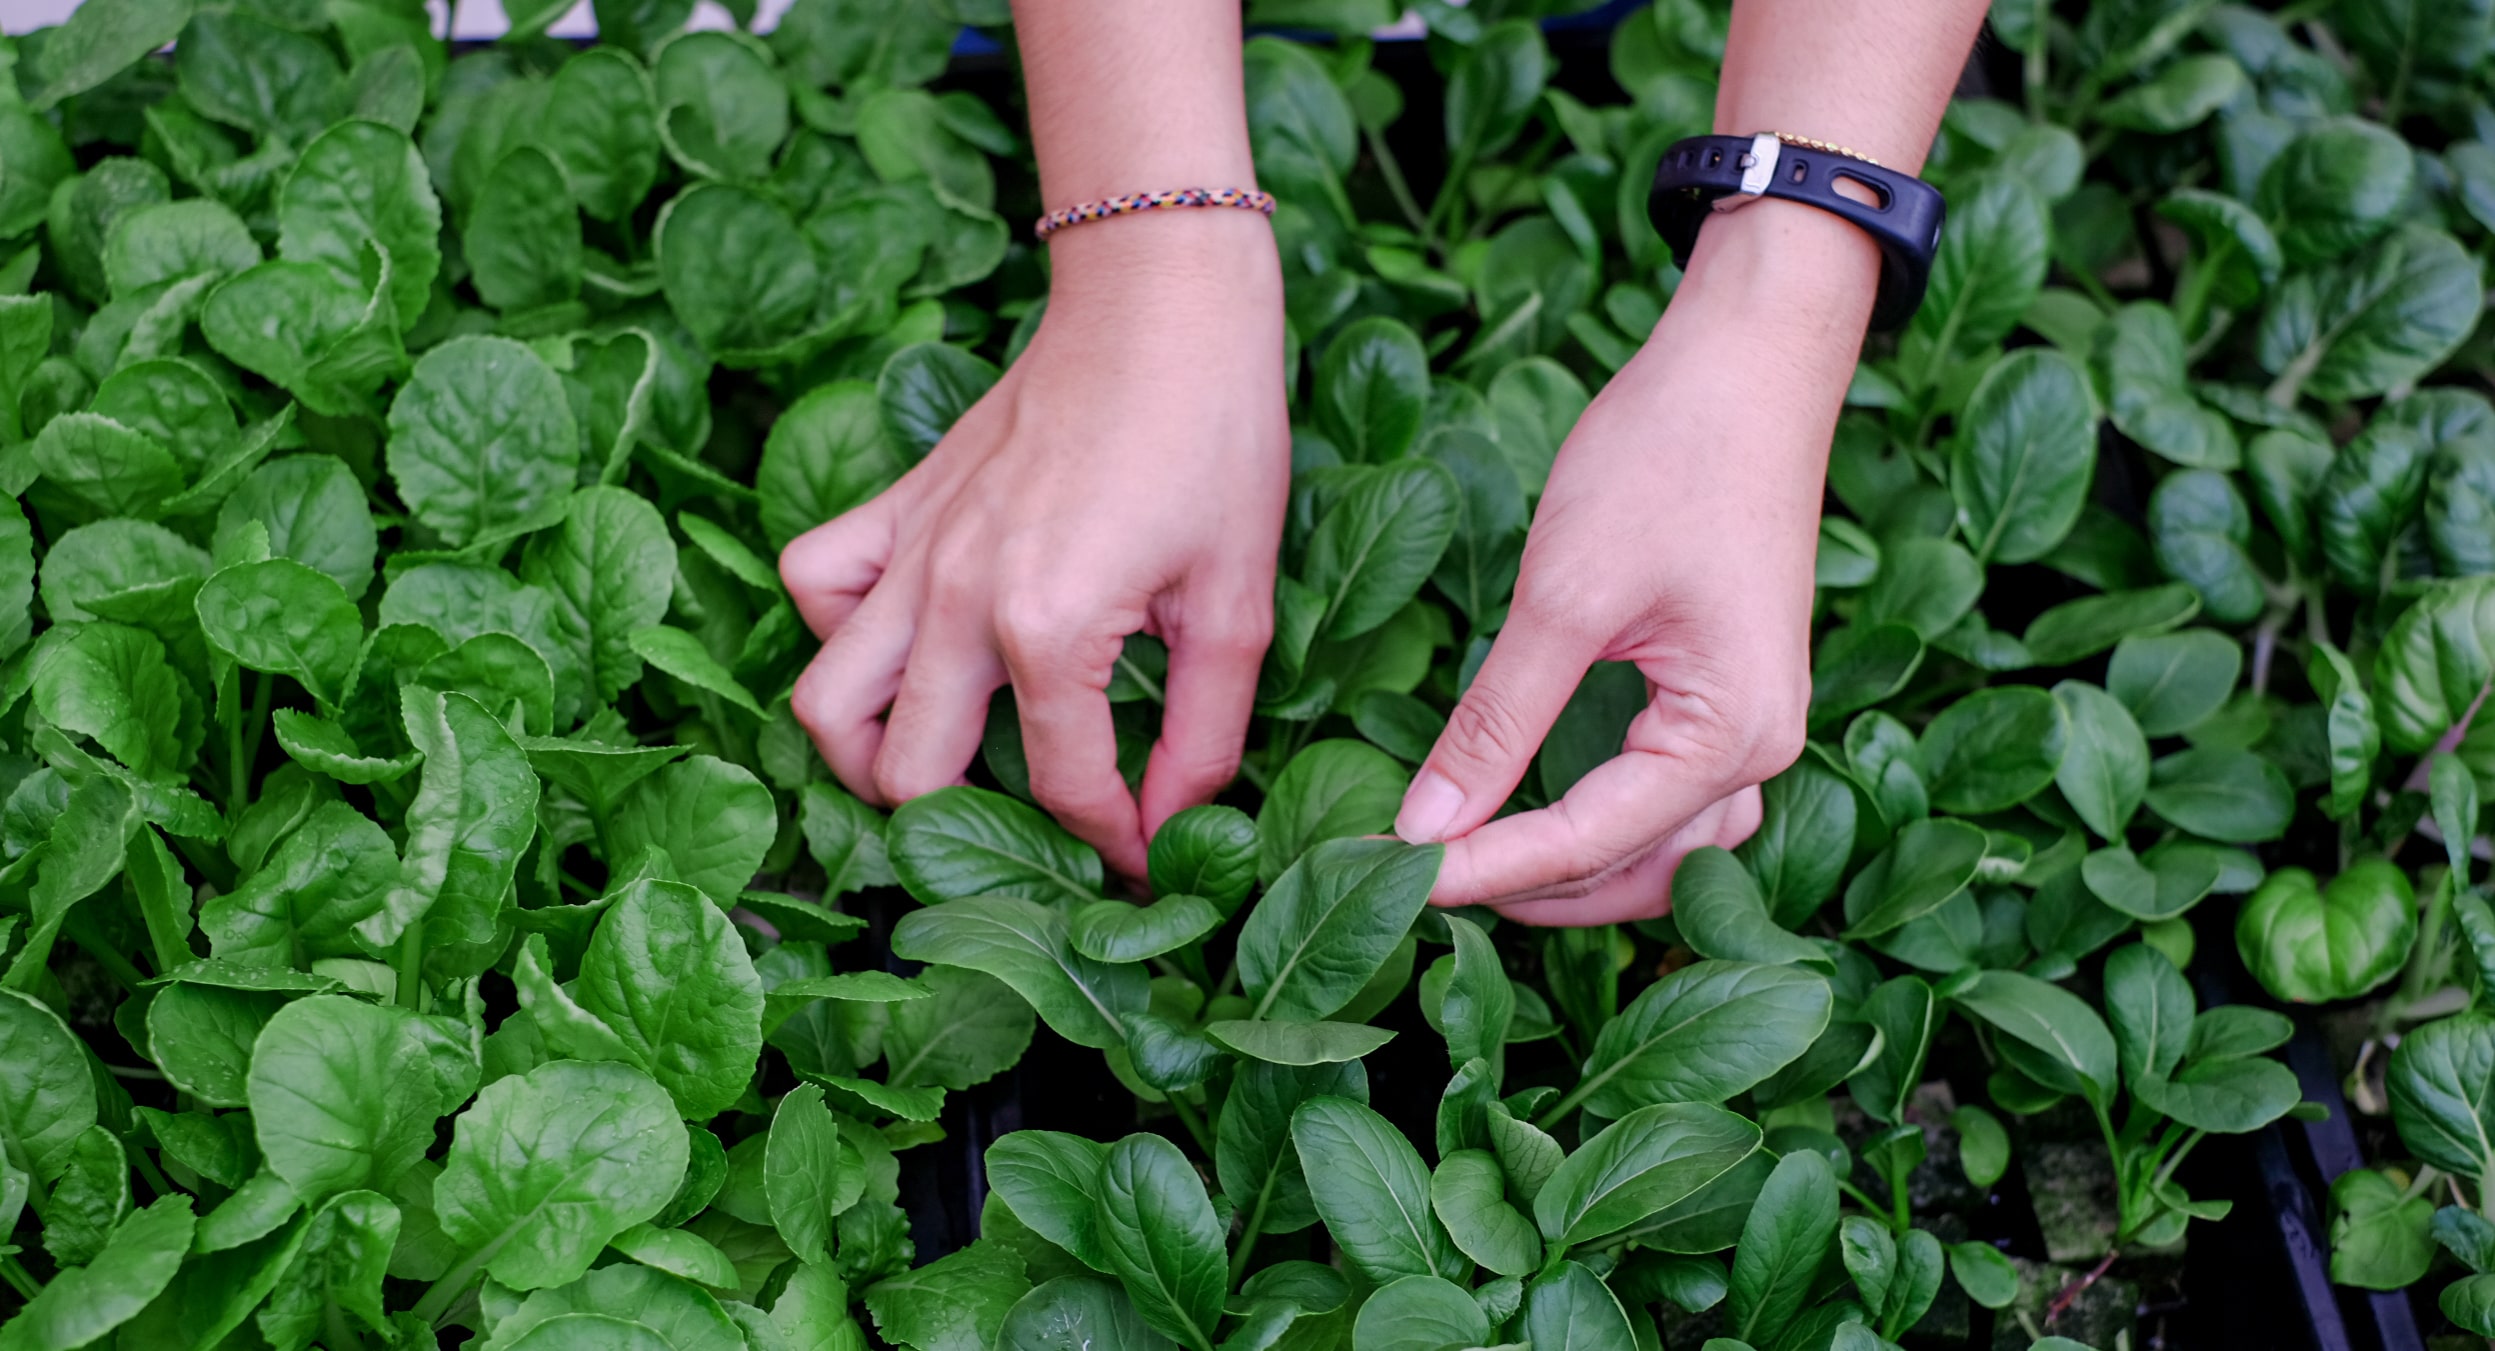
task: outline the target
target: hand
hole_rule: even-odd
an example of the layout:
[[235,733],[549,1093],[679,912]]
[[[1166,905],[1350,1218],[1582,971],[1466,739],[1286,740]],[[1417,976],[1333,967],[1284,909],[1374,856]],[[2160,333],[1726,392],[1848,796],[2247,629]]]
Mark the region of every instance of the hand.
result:
[[[1269,629],[1275,558],[1290,476],[1279,268],[1268,225],[1247,212],[1202,210],[1155,213],[1078,226],[1051,242],[1054,279],[1047,314],[1027,350],[921,463],[880,496],[791,542],[780,565],[801,614],[826,644],[796,685],[792,706],[842,783],[865,800],[886,806],[960,781],[980,746],[989,696],[1007,682],[1015,688],[1034,796],[1123,875],[1143,874],[1147,834],[1175,811],[1210,799],[1236,772]],[[1125,636],[1141,630],[1170,644],[1163,725],[1136,801],[1120,776],[1106,687]]]
[[[1740,843],[1760,823],[1759,783],[1794,762],[1804,746],[1816,530],[1827,449],[1863,327],[1876,261],[1841,221],[1765,202],[1708,225],[1689,275],[1651,340],[1590,406],[1560,451],[1529,534],[1511,616],[1407,795],[1396,825],[1405,840],[1449,842],[1432,900],[1445,905],[1488,904],[1512,920],[1546,924],[1606,924],[1665,913],[1672,871],[1692,848]],[[1632,660],[1646,677],[1650,701],[1630,725],[1623,749],[1548,807],[1493,821],[1590,664]],[[1827,304],[1827,273],[1810,258],[1830,248],[1837,277],[1859,280],[1860,303]],[[1815,278],[1818,301],[1777,294],[1798,273]]]

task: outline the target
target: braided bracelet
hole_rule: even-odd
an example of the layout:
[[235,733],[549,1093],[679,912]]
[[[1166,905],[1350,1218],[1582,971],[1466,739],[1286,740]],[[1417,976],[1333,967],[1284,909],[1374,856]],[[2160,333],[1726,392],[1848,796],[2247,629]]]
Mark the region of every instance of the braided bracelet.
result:
[[1033,227],[1035,237],[1043,242],[1059,230],[1075,224],[1126,214],[1165,208],[1192,207],[1230,207],[1251,210],[1270,217],[1277,206],[1272,195],[1258,190],[1192,188],[1125,195],[1071,206],[1042,216]]

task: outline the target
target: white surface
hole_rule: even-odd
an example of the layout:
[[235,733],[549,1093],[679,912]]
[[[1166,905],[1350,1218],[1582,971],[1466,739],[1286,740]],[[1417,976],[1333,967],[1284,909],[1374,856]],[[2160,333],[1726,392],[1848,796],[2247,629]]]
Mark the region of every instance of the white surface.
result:
[[[80,0],[0,0],[0,31],[15,34],[60,24],[77,8]],[[509,27],[498,0],[459,0],[451,36],[461,39],[490,39],[503,33]],[[581,0],[549,29],[556,36],[572,37],[587,36],[595,32],[589,0]],[[726,10],[712,0],[701,0],[690,26],[696,29],[729,27],[733,24]],[[794,0],[760,0],[756,30],[767,31]],[[437,34],[447,5],[446,0],[428,0],[428,7],[434,12]]]

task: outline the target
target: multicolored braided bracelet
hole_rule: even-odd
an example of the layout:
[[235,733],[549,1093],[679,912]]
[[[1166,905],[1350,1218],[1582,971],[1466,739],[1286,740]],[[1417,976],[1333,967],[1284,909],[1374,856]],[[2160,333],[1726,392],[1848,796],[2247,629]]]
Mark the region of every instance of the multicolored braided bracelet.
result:
[[1126,195],[1070,206],[1041,217],[1033,226],[1035,238],[1044,242],[1055,232],[1072,225],[1125,214],[1165,208],[1192,207],[1228,207],[1252,210],[1270,217],[1277,204],[1269,193],[1253,190],[1192,188]]

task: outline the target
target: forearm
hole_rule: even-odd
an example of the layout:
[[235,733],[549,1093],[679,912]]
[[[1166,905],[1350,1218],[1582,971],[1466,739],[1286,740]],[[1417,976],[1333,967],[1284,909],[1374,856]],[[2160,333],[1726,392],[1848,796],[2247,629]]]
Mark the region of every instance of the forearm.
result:
[[[1252,188],[1256,185],[1245,118],[1240,7],[1225,0],[1013,0],[1044,204],[1050,211],[1123,194],[1181,188]],[[1049,252],[1059,287],[1174,276],[1264,287],[1269,270],[1273,303],[1280,304],[1269,225],[1255,213],[1220,207],[1149,212],[1067,228],[1051,238]]]
[[[1982,0],[1738,0],[1733,10],[1714,127],[1721,134],[1771,131],[1839,144],[1900,172],[1918,172],[1986,10]],[[1877,247],[1859,228],[1807,204],[1765,199],[1709,217],[1701,229],[1681,290],[1638,364],[1652,366],[1729,325],[1770,333],[1779,414],[1832,423],[1849,380],[1876,292],[1881,262]],[[1775,439],[1811,449],[1812,469],[1824,458],[1825,436]]]

